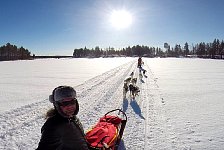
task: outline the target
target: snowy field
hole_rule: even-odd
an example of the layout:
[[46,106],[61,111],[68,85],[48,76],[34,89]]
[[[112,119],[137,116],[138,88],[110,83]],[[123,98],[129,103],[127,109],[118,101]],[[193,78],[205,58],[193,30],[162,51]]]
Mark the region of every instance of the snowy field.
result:
[[10,61],[0,62],[0,98],[1,96],[0,105],[0,113],[6,110],[17,108],[21,106],[42,100],[48,98],[49,94],[56,86],[61,85],[65,85],[76,86],[81,84],[85,81],[92,78],[132,60],[134,58],[125,58],[127,59],[119,58],[114,59],[110,58],[104,59],[103,58],[95,59],[88,59],[78,58],[76,59],[40,59],[25,61]]
[[[120,150],[210,150],[223,150],[224,144],[224,60],[218,60],[192,59],[163,58],[142,58],[145,63],[143,67],[147,70],[146,76],[141,81],[139,78],[139,70],[136,68],[137,64],[137,58],[101,58],[97,59],[48,59],[28,61],[22,61],[0,62],[0,137],[0,149],[13,150],[31,150],[37,147],[40,137],[40,129],[44,122],[44,113],[53,106],[48,100],[48,96],[54,88],[59,85],[72,85],[77,91],[80,107],[80,111],[78,115],[82,122],[86,130],[96,123],[100,117],[110,110],[117,108],[122,108],[128,116],[128,120],[123,137],[124,141],[120,146]],[[134,71],[134,76],[138,78],[137,84],[142,92],[133,100],[128,97],[123,100],[123,80],[129,76],[132,71]]]

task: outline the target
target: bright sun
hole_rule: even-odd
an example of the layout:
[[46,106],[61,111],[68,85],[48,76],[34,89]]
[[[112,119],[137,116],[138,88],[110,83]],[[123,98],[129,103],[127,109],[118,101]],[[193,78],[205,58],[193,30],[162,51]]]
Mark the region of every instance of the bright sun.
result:
[[132,17],[131,13],[127,12],[129,11],[121,10],[115,10],[113,11],[112,11],[110,19],[110,21],[113,27],[115,27],[117,29],[123,29],[129,27],[132,23]]

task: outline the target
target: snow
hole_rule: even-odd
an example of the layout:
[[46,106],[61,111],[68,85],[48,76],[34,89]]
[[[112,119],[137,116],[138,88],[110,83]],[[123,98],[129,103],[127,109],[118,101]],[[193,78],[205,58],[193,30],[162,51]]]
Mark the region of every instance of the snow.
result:
[[[222,60],[171,58],[143,58],[144,63],[144,67],[147,71],[146,76],[141,81],[139,78],[139,71],[137,68],[137,58],[107,58],[85,59],[41,59],[25,61],[18,61],[0,62],[0,127],[0,149],[15,150],[19,149],[24,150],[35,149],[38,145],[39,140],[41,135],[40,130],[44,122],[44,113],[53,106],[48,100],[48,96],[55,87],[61,85],[71,85],[76,89],[80,106],[80,111],[78,116],[83,124],[86,131],[97,122],[99,118],[112,109],[121,108],[125,111],[128,117],[128,121],[123,136],[123,141],[120,146],[119,150],[147,150],[151,149],[156,150],[195,150],[214,149],[219,150],[223,149],[224,141],[224,103],[223,99],[224,95],[224,61]],[[138,96],[133,100],[127,95],[127,99],[123,99],[123,92],[122,88],[124,79],[128,77],[133,70],[134,76],[138,78],[137,84],[141,90]]]

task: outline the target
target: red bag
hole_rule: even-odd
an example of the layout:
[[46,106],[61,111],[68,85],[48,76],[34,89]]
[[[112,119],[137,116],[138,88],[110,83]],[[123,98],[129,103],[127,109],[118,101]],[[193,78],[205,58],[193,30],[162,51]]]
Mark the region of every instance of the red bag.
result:
[[113,148],[119,136],[119,130],[121,123],[122,119],[119,118],[119,117],[107,115],[107,116],[102,117],[98,123],[90,130],[86,133],[86,139],[90,146],[91,147],[97,149],[102,149],[104,148],[109,149],[107,148],[115,149]]

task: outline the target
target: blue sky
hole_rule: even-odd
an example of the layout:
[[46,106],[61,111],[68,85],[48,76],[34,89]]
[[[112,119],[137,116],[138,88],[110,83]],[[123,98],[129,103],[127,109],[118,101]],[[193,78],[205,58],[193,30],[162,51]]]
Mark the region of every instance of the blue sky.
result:
[[[202,42],[211,42],[216,38],[222,40],[224,36],[224,21],[223,17],[224,11],[223,7],[224,5],[224,0],[0,0],[0,46],[10,43],[19,47],[22,46],[28,49],[32,54],[39,55],[72,55],[74,49],[86,47],[91,49],[96,47],[105,48],[109,47],[120,48],[136,45],[143,45],[159,47],[163,48],[164,41],[168,43],[173,47],[176,44],[183,46],[186,41],[190,45]],[[125,10],[131,14],[132,18],[132,24],[123,29],[118,29],[112,26],[110,20],[111,12],[115,10]]]

